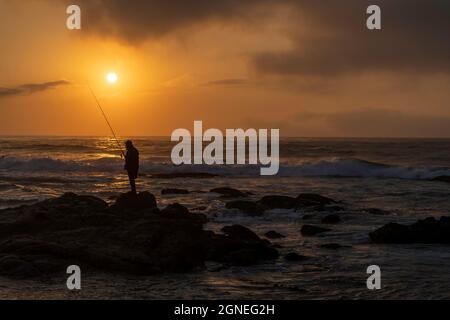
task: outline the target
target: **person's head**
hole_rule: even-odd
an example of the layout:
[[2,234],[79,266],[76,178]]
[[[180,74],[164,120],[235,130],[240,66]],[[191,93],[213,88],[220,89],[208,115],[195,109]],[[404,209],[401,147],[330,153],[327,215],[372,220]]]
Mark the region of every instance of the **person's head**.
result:
[[133,144],[131,140],[127,140],[125,144],[127,150],[131,149],[133,146]]

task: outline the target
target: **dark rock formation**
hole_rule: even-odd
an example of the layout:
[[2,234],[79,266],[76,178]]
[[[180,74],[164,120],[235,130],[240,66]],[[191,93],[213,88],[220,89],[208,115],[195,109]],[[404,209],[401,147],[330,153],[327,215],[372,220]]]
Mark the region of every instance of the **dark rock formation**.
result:
[[258,263],[264,260],[276,259],[279,255],[277,250],[271,246],[269,241],[260,239],[257,235],[247,228],[240,225],[234,225],[221,228],[225,235],[213,235],[209,240],[210,250],[208,259],[219,262],[235,265],[239,265],[244,266]]
[[163,209],[162,209],[160,213],[162,214],[164,218],[171,219],[182,219],[187,216],[189,215],[192,220],[192,222],[197,222],[197,223],[202,225],[207,222],[207,217],[203,214],[194,214],[190,215],[190,213],[188,209],[182,205],[178,204],[179,203],[175,203],[169,205]]
[[260,204],[268,208],[273,209],[279,208],[282,209],[291,209],[295,208],[297,204],[297,200],[295,198],[287,196],[271,195],[269,196],[265,196],[260,200],[259,201]]
[[312,214],[306,214],[302,216],[302,219],[305,220],[310,220],[314,218],[316,216]]
[[434,181],[445,182],[450,183],[450,176],[439,176],[432,179],[432,181]]
[[341,218],[336,214],[331,214],[326,216],[320,221],[324,224],[335,224],[341,222]]
[[249,195],[248,194],[236,189],[225,187],[221,187],[223,188],[215,188],[210,190],[210,192],[215,193],[221,194],[223,196],[221,197],[229,198],[233,198],[246,197]]
[[304,193],[302,194],[301,194],[296,198],[298,207],[299,206],[305,206],[326,205],[336,203],[336,201],[332,199],[318,194],[308,193]]
[[[283,209],[287,209],[308,208],[315,207],[319,211],[325,211],[329,208],[324,206],[331,204],[336,203],[334,200],[317,194],[303,193],[305,194],[300,194],[297,198],[289,197],[290,196],[272,195],[266,196],[257,202],[270,209],[274,209],[278,208]],[[343,208],[335,206],[336,211],[343,209]],[[330,210],[334,210],[330,206]]]
[[284,259],[288,261],[295,262],[303,261],[309,258],[306,256],[300,255],[294,252],[291,253],[289,253],[284,256]]
[[321,248],[333,250],[337,250],[343,248],[350,248],[350,246],[344,246],[337,243],[329,243],[321,245],[320,246]]
[[[89,269],[138,274],[151,274],[165,272],[188,272],[203,267],[206,259],[213,259],[233,264],[252,264],[277,256],[278,252],[272,248],[267,240],[262,240],[247,228],[231,227],[224,229],[225,235],[203,230],[203,225],[206,221],[206,215],[190,213],[188,209],[179,204],[172,204],[160,211],[152,194],[145,192],[138,195],[122,194],[112,206],[97,198],[70,193],[29,206],[0,210],[0,276],[18,277],[22,278],[49,275],[64,274],[68,266],[74,264],[79,265],[84,271]],[[227,254],[222,258],[222,252]]]
[[267,238],[272,239],[276,239],[285,238],[285,236],[275,231],[269,231],[264,234],[264,236]]
[[389,215],[389,212],[378,208],[369,208],[364,210],[366,211],[366,212],[373,215]]
[[247,241],[257,241],[261,240],[254,232],[247,228],[243,226],[239,225],[233,225],[231,226],[226,226],[221,229],[226,235],[233,239],[237,239]]
[[200,179],[213,178],[219,176],[216,174],[197,172],[174,172],[172,173],[162,173],[152,174],[151,176],[152,178],[163,179],[172,179],[183,178],[196,179]]
[[167,189],[162,189],[161,192],[162,195],[181,194],[189,194],[189,191],[185,189],[169,188],[165,188]]
[[226,208],[229,209],[238,209],[244,213],[248,215],[261,216],[264,212],[265,208],[257,203],[251,201],[237,200],[235,201],[229,202],[226,204]]
[[157,207],[156,199],[151,193],[147,192],[143,192],[136,194],[131,192],[127,192],[129,193],[121,194],[116,200],[115,205],[120,208],[125,209],[135,209],[139,210],[148,209],[152,209]]
[[430,217],[423,220],[420,220],[411,225],[403,225],[395,223],[390,223],[370,233],[369,235],[372,241],[378,243],[450,243],[450,217],[441,217],[439,221],[432,217]]
[[324,228],[316,226],[310,225],[303,225],[301,229],[301,234],[304,236],[312,236],[325,232],[331,231],[331,229]]

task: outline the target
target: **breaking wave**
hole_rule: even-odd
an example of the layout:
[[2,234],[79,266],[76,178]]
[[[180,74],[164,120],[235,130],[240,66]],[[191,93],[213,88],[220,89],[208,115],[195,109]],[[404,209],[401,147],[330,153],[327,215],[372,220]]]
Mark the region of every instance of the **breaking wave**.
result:
[[[423,180],[431,179],[440,176],[450,176],[450,167],[412,167],[383,164],[354,158],[337,158],[333,159],[301,162],[293,164],[281,163],[278,176],[287,177],[330,177],[393,178]],[[118,158],[102,158],[94,160],[64,160],[48,158],[33,158],[5,157],[0,159],[0,170],[4,171],[25,172],[50,172],[54,173],[61,172],[88,172],[115,173],[123,171],[123,160]],[[176,166],[170,163],[166,163],[154,160],[142,160],[141,165],[141,172],[145,174],[181,172],[201,172],[227,176],[259,176],[261,165],[188,165]]]

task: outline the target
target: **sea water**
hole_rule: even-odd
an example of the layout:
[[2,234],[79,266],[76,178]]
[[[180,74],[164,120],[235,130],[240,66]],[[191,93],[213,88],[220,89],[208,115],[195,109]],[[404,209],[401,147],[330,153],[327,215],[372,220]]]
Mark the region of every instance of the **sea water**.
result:
[[[287,237],[273,242],[280,245],[281,259],[255,266],[225,268],[219,264],[207,263],[206,270],[188,274],[141,277],[101,273],[83,275],[83,290],[75,294],[67,291],[64,278],[25,281],[0,279],[0,298],[213,298],[293,299],[308,298],[450,298],[450,245],[378,245],[370,243],[369,232],[389,222],[411,223],[428,216],[450,215],[450,187],[448,183],[431,181],[435,176],[450,175],[450,139],[335,139],[285,138],[280,140],[280,168],[277,176],[265,177],[259,175],[259,167],[248,165],[222,166],[196,165],[174,166],[169,158],[174,144],[169,137],[131,137],[141,156],[141,168],[137,188],[155,193],[160,208],[177,201],[193,211],[206,214],[211,221],[204,227],[218,232],[224,225],[243,224],[262,236],[269,230],[276,230]],[[110,202],[120,193],[128,191],[128,182],[117,145],[108,137],[1,137],[0,142],[0,209],[29,204],[69,192],[93,195]],[[208,190],[224,186],[232,187],[252,193],[251,200],[274,194],[296,196],[301,192],[318,193],[343,202],[342,223],[330,226],[332,231],[316,237],[303,237],[299,231],[303,224],[319,224],[320,220],[303,221],[303,215],[312,213],[299,210],[271,210],[259,217],[249,217],[237,211],[226,209],[224,200]],[[207,172],[218,176],[202,179],[156,179],[153,174],[173,172]],[[382,290],[368,290],[366,286],[366,268],[373,264],[381,266]],[[311,257],[304,262],[287,262],[281,257],[290,251]],[[161,196],[161,188],[187,188],[191,194],[168,196]],[[322,249],[321,244],[338,243],[349,247],[338,250]],[[372,215],[366,211],[371,208],[383,209],[388,215]]]

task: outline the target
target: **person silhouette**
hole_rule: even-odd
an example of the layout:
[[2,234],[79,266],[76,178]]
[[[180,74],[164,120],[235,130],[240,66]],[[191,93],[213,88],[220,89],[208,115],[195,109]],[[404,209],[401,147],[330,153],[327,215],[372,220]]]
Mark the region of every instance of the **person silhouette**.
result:
[[131,192],[135,194],[136,194],[136,187],[135,180],[136,180],[138,176],[139,166],[139,152],[134,146],[131,140],[127,140],[125,144],[126,148],[125,160],[125,164],[124,169],[127,171],[131,188]]

